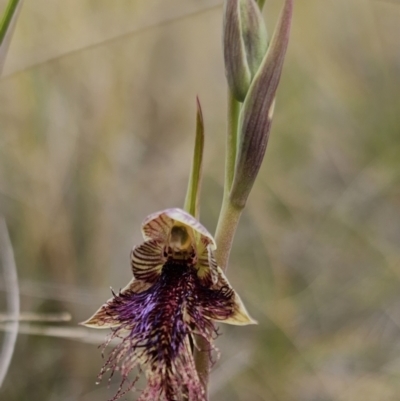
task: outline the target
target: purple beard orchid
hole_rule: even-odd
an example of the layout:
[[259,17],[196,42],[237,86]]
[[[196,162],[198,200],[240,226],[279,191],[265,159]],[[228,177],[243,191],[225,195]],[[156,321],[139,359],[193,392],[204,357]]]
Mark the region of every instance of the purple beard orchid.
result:
[[215,241],[207,230],[192,216],[181,209],[173,208],[152,214],[145,219],[142,225],[142,231],[145,242],[133,248],[131,255],[131,263],[134,278],[125,288],[111,298],[89,319],[81,324],[94,328],[111,328],[112,332],[106,344],[116,338],[122,340],[110,353],[100,373],[100,379],[107,370],[113,375],[115,371],[121,371],[122,382],[118,391],[112,400],[118,399],[134,386],[136,379],[130,382],[128,376],[136,366],[145,372],[147,379],[147,386],[141,394],[137,401],[205,401],[205,395],[196,370],[192,350],[196,346],[195,334],[204,338],[210,343],[218,335],[213,321],[241,325],[256,323],[248,314],[240,298],[230,285],[222,270],[218,267],[213,252],[216,248]]

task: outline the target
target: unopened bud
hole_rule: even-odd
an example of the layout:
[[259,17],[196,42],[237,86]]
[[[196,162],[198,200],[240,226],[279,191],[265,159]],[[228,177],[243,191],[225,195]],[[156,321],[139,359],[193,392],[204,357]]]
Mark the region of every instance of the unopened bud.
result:
[[231,202],[239,207],[244,207],[261,165],[265,152],[269,136],[273,113],[275,96],[280,78],[289,38],[293,5],[293,0],[286,0],[279,20],[267,53],[264,58],[257,73],[252,82],[242,108],[239,119],[239,143],[233,183],[230,195]]
[[223,41],[224,50],[225,70],[228,83],[233,94],[237,100],[243,101],[245,98],[253,78],[256,73],[265,54],[268,46],[267,34],[265,25],[258,4],[253,0],[226,0],[224,12]]

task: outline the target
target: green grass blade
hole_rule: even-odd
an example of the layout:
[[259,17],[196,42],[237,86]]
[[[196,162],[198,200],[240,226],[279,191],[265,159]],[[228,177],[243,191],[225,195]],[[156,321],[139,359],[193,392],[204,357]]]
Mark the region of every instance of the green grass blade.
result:
[[201,181],[204,140],[204,125],[201,107],[198,97],[197,100],[196,132],[194,153],[188,187],[184,207],[185,210],[197,218],[199,217],[199,202]]
[[1,75],[5,61],[6,56],[16,22],[23,2],[23,0],[10,0],[3,16],[0,23],[0,75]]

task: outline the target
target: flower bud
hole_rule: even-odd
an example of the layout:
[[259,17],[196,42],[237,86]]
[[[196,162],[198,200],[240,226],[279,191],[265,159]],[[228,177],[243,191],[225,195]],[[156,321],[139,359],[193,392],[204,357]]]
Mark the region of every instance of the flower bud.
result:
[[293,4],[293,0],[286,0],[269,48],[252,82],[242,108],[239,119],[239,142],[233,183],[230,195],[231,202],[238,207],[244,207],[261,165],[267,145],[273,114],[275,95],[280,78],[289,38]]
[[268,44],[266,28],[259,8],[255,0],[226,0],[224,13],[223,40],[225,68],[228,84],[235,98],[240,101],[244,100],[253,78],[267,50]]

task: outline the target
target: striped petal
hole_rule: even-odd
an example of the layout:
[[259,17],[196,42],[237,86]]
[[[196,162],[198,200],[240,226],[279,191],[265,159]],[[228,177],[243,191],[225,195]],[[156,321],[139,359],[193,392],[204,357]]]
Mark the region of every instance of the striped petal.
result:
[[[218,313],[213,313],[213,305],[209,305],[209,309],[211,312],[211,318],[217,321],[224,323],[235,325],[242,325],[257,324],[257,321],[251,318],[244,305],[239,295],[234,291],[225,275],[220,267],[217,267],[217,283],[211,288],[223,292],[232,294],[232,312],[227,318],[223,314],[219,315]],[[208,300],[204,298],[203,302],[203,306],[207,306]]]
[[108,312],[110,311],[110,306],[113,302],[115,298],[111,298],[94,313],[90,318],[85,321],[79,324],[90,328],[101,329],[106,329],[114,327],[119,327],[120,323],[118,319],[118,315],[112,315]]
[[204,249],[203,254],[199,255],[196,267],[197,269],[197,274],[203,285],[207,286],[211,286],[217,283],[218,277],[218,268],[216,260],[212,249],[212,245],[210,244]]
[[158,239],[152,239],[154,240],[149,240],[138,246],[134,247],[131,253],[131,265],[133,274],[136,279],[145,281],[147,283],[154,283],[160,275],[162,267],[165,262],[163,257],[164,243]]
[[209,244],[213,250],[216,249],[216,243],[212,236],[204,226],[192,216],[183,210],[178,208],[171,208],[150,215],[142,222],[142,232],[145,240],[156,239],[167,241],[171,229],[176,223],[180,223],[180,224],[190,228],[193,234],[198,249],[197,250],[200,255]]
[[197,262],[196,267],[198,270],[198,275],[203,284],[209,286],[216,283],[217,279],[217,266],[213,252],[216,248],[216,243],[212,236],[204,226],[188,213],[181,209],[177,208],[171,208],[149,215],[144,221],[142,225],[143,236],[145,240],[156,240],[169,245],[171,231],[174,226],[184,226],[188,232],[191,239],[192,245],[196,252],[197,256]]
[[[80,324],[90,328],[103,329],[111,328],[120,326],[120,316],[117,310],[116,306],[119,302],[117,296],[114,294],[113,298],[111,298],[104,304],[88,319]],[[121,290],[118,295],[120,299],[124,295],[132,292],[136,293],[140,293],[148,289],[152,285],[143,281],[133,278],[129,284]]]

